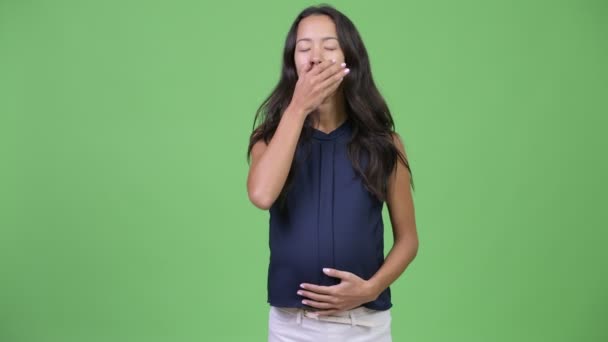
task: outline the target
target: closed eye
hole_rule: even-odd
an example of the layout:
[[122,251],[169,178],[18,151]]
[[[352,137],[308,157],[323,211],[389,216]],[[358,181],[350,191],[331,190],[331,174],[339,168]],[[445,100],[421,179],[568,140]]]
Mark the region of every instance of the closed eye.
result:
[[[309,49],[300,49],[299,51],[301,52],[305,52],[311,50]],[[326,50],[328,50],[332,51],[338,49],[336,48],[326,48]]]

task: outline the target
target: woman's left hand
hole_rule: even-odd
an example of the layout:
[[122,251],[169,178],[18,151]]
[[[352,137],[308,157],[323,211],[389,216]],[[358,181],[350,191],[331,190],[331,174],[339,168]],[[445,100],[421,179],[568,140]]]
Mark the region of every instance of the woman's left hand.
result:
[[304,304],[324,310],[315,311],[314,314],[319,316],[324,315],[329,315],[355,308],[365,303],[375,300],[379,295],[369,281],[365,280],[350,272],[337,270],[329,268],[324,270],[324,273],[330,276],[342,279],[339,284],[331,286],[323,286],[305,283],[301,284],[302,289],[298,290],[299,295],[307,297],[303,301]]

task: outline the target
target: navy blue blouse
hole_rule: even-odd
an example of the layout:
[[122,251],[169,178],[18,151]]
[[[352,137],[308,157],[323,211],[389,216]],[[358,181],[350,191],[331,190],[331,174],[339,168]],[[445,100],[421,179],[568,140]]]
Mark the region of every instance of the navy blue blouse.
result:
[[[324,274],[321,268],[328,267],[351,272],[366,280],[372,277],[384,262],[382,207],[384,203],[367,191],[348,158],[347,144],[351,138],[352,128],[351,120],[347,120],[329,134],[315,129],[310,140],[299,143],[294,156],[297,163],[290,190],[286,198],[285,211],[281,211],[278,199],[270,208],[269,233],[270,260],[268,269],[267,302],[274,306],[311,308],[301,302],[305,297],[297,294],[302,282],[328,286],[338,284],[341,280]],[[392,306],[390,287],[382,292],[376,300],[363,304],[367,309],[386,310]],[[363,156],[360,160],[364,171],[368,159]]]

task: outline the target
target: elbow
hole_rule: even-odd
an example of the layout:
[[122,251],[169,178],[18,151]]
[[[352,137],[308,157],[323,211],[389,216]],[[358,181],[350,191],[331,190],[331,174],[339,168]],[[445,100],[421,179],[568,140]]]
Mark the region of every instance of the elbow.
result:
[[251,203],[258,208],[262,210],[269,210],[271,207],[274,201],[271,197],[264,193],[258,190],[256,191],[252,190],[248,190],[248,196]]
[[418,254],[419,248],[419,241],[417,237],[414,237],[412,243],[411,242],[412,246],[411,247],[413,256],[411,257],[415,258]]
[[413,255],[414,259],[418,254],[419,250],[419,243],[417,239],[416,242],[413,248]]

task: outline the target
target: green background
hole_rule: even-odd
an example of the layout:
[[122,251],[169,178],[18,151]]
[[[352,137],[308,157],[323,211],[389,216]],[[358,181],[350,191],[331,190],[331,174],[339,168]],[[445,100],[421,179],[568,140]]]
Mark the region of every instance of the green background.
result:
[[[278,80],[284,38],[298,11],[313,3],[301,1],[233,2],[176,1],[0,1],[0,342],[88,341],[266,341],[267,330],[266,276],[268,257],[268,213],[252,206],[245,191],[248,166],[245,156],[254,112]],[[608,4],[604,1],[336,1],[332,3],[354,21],[369,51],[374,77],[392,111],[412,164],[416,189],[414,196],[421,250],[415,260],[392,286],[394,341],[608,341],[608,297],[606,116],[608,112]],[[386,252],[391,247],[391,227],[385,206]]]

